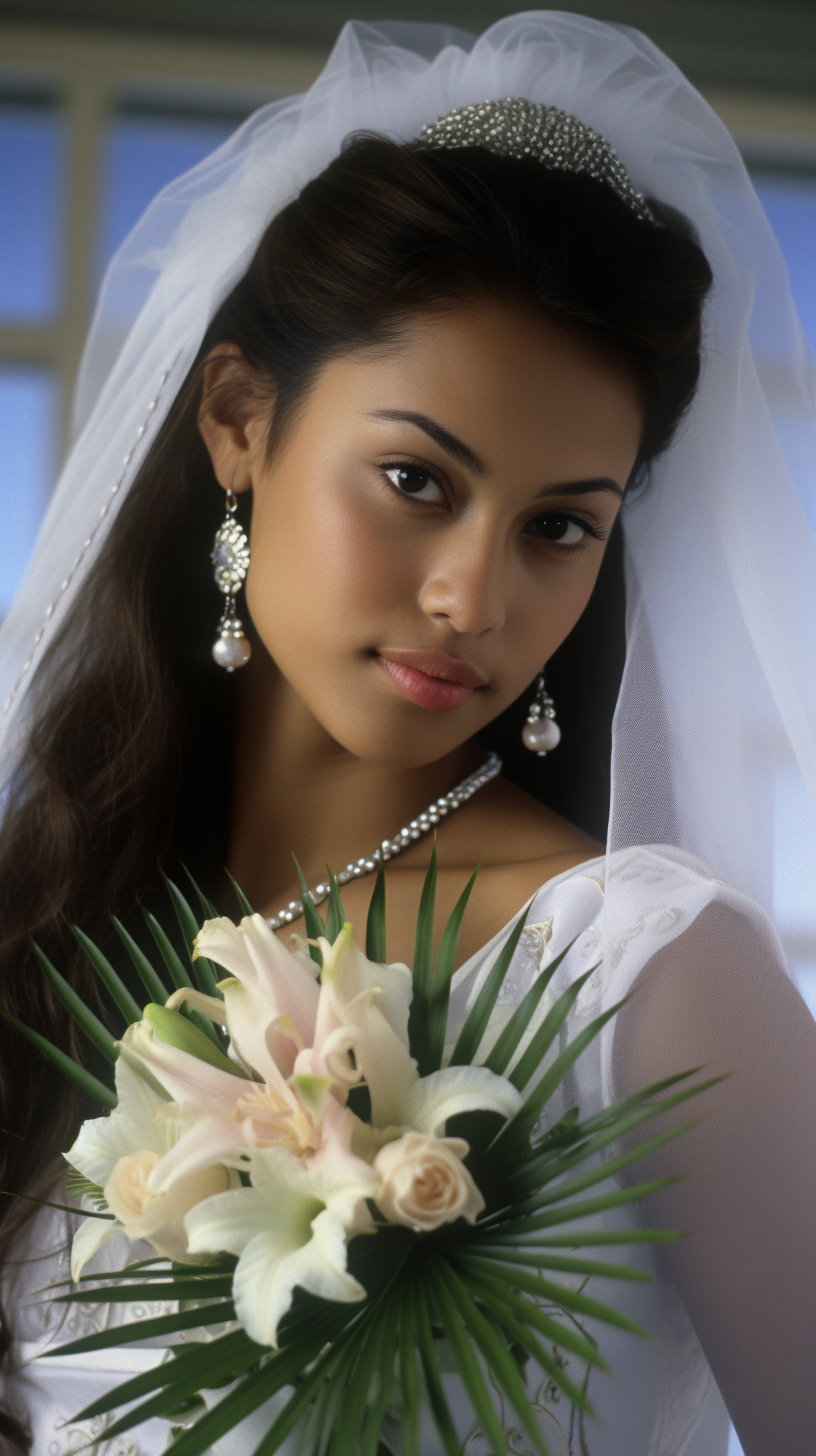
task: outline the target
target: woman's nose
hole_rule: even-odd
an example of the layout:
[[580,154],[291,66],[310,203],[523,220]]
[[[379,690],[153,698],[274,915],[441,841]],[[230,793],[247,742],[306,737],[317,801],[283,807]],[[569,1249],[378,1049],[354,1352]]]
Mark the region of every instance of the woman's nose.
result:
[[434,559],[420,595],[420,606],[424,613],[434,619],[447,619],[458,633],[475,635],[502,628],[506,615],[506,575],[496,543],[481,542],[467,535],[441,553]]

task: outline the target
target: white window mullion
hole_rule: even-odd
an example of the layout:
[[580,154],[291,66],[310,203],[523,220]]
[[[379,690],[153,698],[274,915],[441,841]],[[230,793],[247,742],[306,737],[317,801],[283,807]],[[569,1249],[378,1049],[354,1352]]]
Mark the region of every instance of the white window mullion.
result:
[[106,85],[97,83],[86,73],[70,85],[66,98],[66,118],[68,126],[66,221],[63,286],[63,313],[60,329],[60,359],[62,382],[60,430],[61,454],[65,454],[70,438],[71,405],[78,368],[93,309],[100,192],[100,176],[103,136],[114,106],[114,98]]

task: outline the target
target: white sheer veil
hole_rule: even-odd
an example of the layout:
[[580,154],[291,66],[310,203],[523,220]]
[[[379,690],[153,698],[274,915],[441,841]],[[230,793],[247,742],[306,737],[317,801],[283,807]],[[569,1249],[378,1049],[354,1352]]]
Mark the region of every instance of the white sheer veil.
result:
[[[27,690],[59,623],[70,610],[109,526],[200,346],[209,319],[246,268],[268,220],[330,161],[348,133],[367,129],[406,141],[454,106],[512,95],[562,107],[612,141],[638,189],[678,209],[692,221],[716,279],[705,319],[704,360],[700,389],[671,449],[655,464],[649,489],[624,507],[628,612],[626,669],[615,722],[610,847],[667,842],[689,851],[772,913],[780,878],[796,874],[802,835],[816,823],[816,552],[803,505],[816,494],[816,391],[814,369],[792,302],[783,261],[734,142],[709,106],[668,59],[639,32],[559,12],[529,12],[499,21],[478,38],[434,25],[346,25],[322,74],[309,91],[257,111],[218,151],[160,193],[116,255],[105,278],[81,370],[76,402],[76,436],[19,594],[0,632],[1,774],[6,781],[25,728]],[[796,929],[816,940],[816,909]]]

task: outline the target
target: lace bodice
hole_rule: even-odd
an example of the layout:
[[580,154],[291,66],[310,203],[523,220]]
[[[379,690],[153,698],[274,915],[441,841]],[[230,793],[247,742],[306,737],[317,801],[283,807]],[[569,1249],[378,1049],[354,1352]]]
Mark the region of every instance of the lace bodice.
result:
[[[600,1012],[627,994],[697,923],[705,910],[749,916],[759,960],[782,956],[773,929],[762,913],[686,854],[668,847],[625,850],[584,864],[543,885],[530,906],[525,929],[498,1003],[509,1012],[521,999],[542,967],[574,940],[546,995],[554,998],[572,980],[599,963],[575,1003],[566,1031],[570,1038]],[[710,1367],[676,1287],[648,1245],[625,1250],[627,1259],[653,1274],[649,1284],[591,1280],[588,1292],[615,1304],[650,1333],[648,1342],[586,1318],[581,1327],[598,1342],[613,1371],[610,1376],[593,1368],[586,1388],[598,1414],[598,1424],[582,1417],[540,1371],[528,1376],[552,1456],[727,1456],[729,1418]],[[28,1415],[34,1430],[33,1456],[62,1456],[104,1435],[105,1422],[76,1423],[70,1418],[105,1387],[166,1357],[162,1349],[142,1346],[85,1356],[37,1359],[41,1352],[103,1326],[107,1317],[131,1323],[163,1311],[149,1306],[69,1306],[67,1312],[47,1300],[33,1305],[34,1291],[66,1275],[65,1228],[59,1217],[45,1210],[34,1223],[32,1249],[39,1257],[16,1273],[12,1294],[19,1330],[18,1369],[7,1381],[6,1404]],[[561,1091],[558,1105],[547,1108],[547,1125],[574,1104],[589,1116],[614,1099],[613,1047],[618,1016],[578,1060]],[[503,931],[455,974],[451,1001],[450,1030],[463,1020],[507,933]],[[101,1456],[158,1456],[168,1442],[168,1424],[156,1420],[96,1448]],[[270,1415],[263,1409],[214,1448],[218,1456],[250,1456]],[[468,1417],[453,1376],[447,1377],[449,1398],[459,1413],[463,1456],[487,1456],[489,1445]],[[643,1221],[642,1212],[627,1205],[593,1220],[599,1228],[626,1227]],[[122,1264],[123,1249],[113,1239],[97,1258],[109,1269]],[[528,1456],[529,1443],[506,1414],[511,1451]],[[572,1378],[583,1384],[588,1375],[576,1356],[558,1353]],[[439,1456],[437,1439],[429,1426],[422,1456]],[[400,1450],[398,1420],[391,1429],[395,1452]]]

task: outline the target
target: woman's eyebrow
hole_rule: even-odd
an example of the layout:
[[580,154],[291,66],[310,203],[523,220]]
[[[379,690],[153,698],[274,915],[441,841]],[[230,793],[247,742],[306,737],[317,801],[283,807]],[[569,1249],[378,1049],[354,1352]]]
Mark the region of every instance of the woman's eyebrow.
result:
[[422,430],[454,459],[476,475],[483,476],[488,473],[484,463],[476,453],[439,423],[423,413],[394,409],[381,409],[367,413],[370,418],[411,423]]
[[[481,458],[464,443],[439,423],[423,413],[394,409],[383,409],[366,413],[369,418],[411,423],[421,429],[459,463],[464,465],[474,474],[480,476],[487,474],[487,468]],[[536,499],[567,495],[571,496],[601,492],[613,493],[620,499],[624,499],[624,489],[609,477],[593,477],[585,479],[548,485],[537,492]]]
[[573,496],[599,492],[606,492],[615,494],[622,501],[624,497],[624,489],[609,477],[593,477],[577,481],[556,483],[542,488],[537,494],[536,499],[567,495]]

